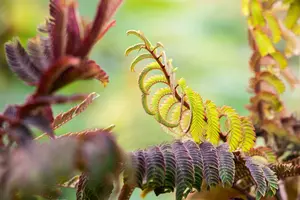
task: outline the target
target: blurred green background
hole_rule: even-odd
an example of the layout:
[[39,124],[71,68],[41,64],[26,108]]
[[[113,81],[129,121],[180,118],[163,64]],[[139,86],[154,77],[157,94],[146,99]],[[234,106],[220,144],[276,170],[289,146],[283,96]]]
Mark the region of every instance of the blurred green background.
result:
[[[248,66],[248,59],[250,55],[250,51],[248,47],[246,25],[245,20],[240,11],[240,2],[236,0],[231,1],[223,0],[126,0],[115,16],[117,20],[117,26],[110,30],[106,36],[98,43],[91,56],[95,60],[110,74],[110,84],[105,88],[96,81],[78,82],[62,90],[61,93],[70,94],[77,92],[87,93],[96,92],[101,95],[88,110],[68,124],[59,129],[58,133],[62,133],[96,127],[106,127],[112,124],[116,124],[115,133],[122,147],[128,151],[171,140],[171,136],[164,133],[154,119],[144,113],[140,100],[140,94],[137,84],[137,73],[131,73],[128,68],[134,56],[124,57],[124,50],[129,46],[137,42],[136,37],[126,37],[126,31],[130,29],[142,30],[148,38],[154,42],[160,41],[164,44],[168,57],[173,59],[174,66],[179,68],[177,72],[177,77],[185,77],[189,85],[198,92],[206,99],[211,99],[220,106],[225,104],[234,107],[241,115],[247,115],[248,111],[244,107],[249,101],[250,94],[247,93],[248,80],[251,75]],[[22,103],[25,97],[33,88],[23,85],[7,68],[2,47],[5,41],[17,35],[26,45],[26,39],[36,34],[36,26],[44,21],[44,17],[48,14],[48,0],[1,0],[0,9],[0,107],[3,111],[6,104],[17,103]],[[87,18],[92,19],[98,0],[79,0],[81,14]],[[288,107],[297,110],[296,103],[300,98],[299,89],[292,93],[288,91],[283,97],[289,101]],[[73,191],[67,189],[64,193],[64,199],[75,199]],[[171,195],[166,195],[156,198],[151,194],[145,199],[173,199]],[[71,105],[55,107],[55,114],[68,109]],[[132,199],[140,199],[137,189]],[[299,66],[294,67],[299,76]]]

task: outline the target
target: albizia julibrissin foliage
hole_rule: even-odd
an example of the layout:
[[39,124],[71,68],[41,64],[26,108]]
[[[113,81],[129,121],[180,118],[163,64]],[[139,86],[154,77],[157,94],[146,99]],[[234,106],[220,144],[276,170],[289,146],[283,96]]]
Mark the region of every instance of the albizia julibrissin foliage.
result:
[[[248,151],[254,146],[255,140],[255,133],[251,121],[246,117],[239,116],[237,112],[232,108],[228,106],[224,106],[219,108],[210,100],[204,101],[202,97],[188,86],[183,78],[176,80],[175,75],[175,69],[172,65],[172,59],[167,59],[165,51],[158,52],[164,46],[158,42],[154,47],[141,31],[128,31],[128,35],[135,35],[143,41],[128,48],[125,53],[127,55],[135,50],[145,50],[145,53],[138,55],[133,61],[130,68],[134,71],[136,64],[145,59],[150,59],[154,61],[146,66],[142,71],[139,76],[138,84],[142,93],[142,104],[147,114],[152,115],[163,127],[167,132],[171,132],[175,137],[180,138],[187,136],[192,137],[194,141],[198,142],[208,141],[216,145],[220,142],[221,138],[225,138],[231,151],[237,150]],[[221,118],[225,118],[226,122],[225,131],[221,132]],[[154,74],[153,71],[158,71],[160,74]],[[155,87],[158,84],[159,88]]]
[[[28,41],[27,51],[17,38],[5,45],[7,60],[13,72],[26,83],[35,87],[34,93],[27,98],[23,105],[9,105],[0,117],[0,200],[17,199],[34,199],[39,196],[48,199],[58,199],[60,195],[59,187],[68,187],[75,184],[77,190],[76,195],[78,200],[104,200],[115,197],[119,189],[119,175],[123,172],[124,184],[119,196],[120,200],[128,200],[136,186],[143,190],[142,197],[153,190],[156,195],[175,191],[177,200],[181,200],[194,191],[199,191],[220,185],[234,188],[248,194],[250,187],[255,186],[256,199],[277,193],[278,179],[300,175],[299,159],[286,163],[278,163],[275,153],[267,147],[254,148],[255,136],[253,125],[248,118],[239,116],[233,108],[226,106],[219,108],[210,100],[204,101],[200,95],[188,87],[184,79],[175,80],[175,70],[163,51],[159,52],[162,44],[153,45],[140,31],[129,31],[128,33],[138,36],[142,42],[127,49],[126,55],[135,50],[145,49],[147,53],[137,56],[131,66],[132,71],[139,61],[149,58],[155,61],[143,69],[139,77],[139,84],[145,111],[154,117],[164,129],[175,134],[179,139],[170,144],[164,144],[126,154],[120,149],[110,131],[113,126],[103,129],[99,128],[69,133],[56,137],[53,131],[84,111],[98,95],[94,93],[81,95],[65,96],[55,94],[59,89],[77,80],[98,79],[105,85],[108,81],[108,76],[88,55],[95,44],[114,24],[110,19],[122,0],[101,0],[98,6],[96,15],[92,23],[84,22],[77,12],[77,5],[75,1],[59,0],[50,0],[50,16],[43,25],[39,27],[39,35]],[[59,103],[70,103],[68,102],[81,101],[78,105],[53,117],[51,105]],[[37,128],[53,138],[49,141],[38,144],[39,137],[34,137],[32,127]],[[150,91],[159,83],[164,86],[150,96]],[[221,127],[220,119],[226,116],[225,131]],[[146,76],[155,70],[161,74]],[[151,105],[147,102],[151,96]],[[112,194],[114,188],[116,193]]]
[[[203,142],[200,145],[191,140],[186,141],[176,141],[171,144],[167,143],[161,145],[148,148],[149,149],[135,151],[130,154],[130,162],[126,165],[124,175],[124,184],[118,200],[129,200],[134,188],[139,188],[143,190],[141,196],[143,197],[148,193],[152,191],[157,195],[176,191],[176,200],[185,199],[191,192],[209,189],[220,184],[224,187],[240,188],[246,191],[254,185],[256,188],[256,200],[264,196],[273,196],[278,188],[278,178],[286,178],[300,174],[300,167],[298,163],[272,163],[274,154],[267,149],[253,149],[248,153],[234,152],[230,152],[228,144],[225,143],[217,147],[208,142]],[[246,182],[246,187],[243,189],[243,182]]]
[[[60,137],[55,137],[54,130],[82,112],[98,96],[94,93],[88,94],[76,94],[71,96],[57,95],[56,91],[77,80],[97,79],[105,85],[108,81],[108,76],[99,65],[89,58],[89,53],[93,47],[115,23],[110,19],[122,1],[118,0],[103,0],[98,4],[96,16],[92,22],[83,21],[78,12],[76,1],[50,0],[49,9],[50,16],[39,29],[40,33],[34,38],[28,40],[27,51],[16,38],[5,44],[7,61],[12,71],[26,83],[35,87],[33,94],[29,95],[23,104],[17,105],[8,105],[4,112],[0,116],[0,199],[6,200],[13,199],[33,199],[37,195],[52,199],[58,197],[57,184],[62,184],[79,172],[83,172],[87,177],[98,177],[88,185],[104,184],[105,188],[112,183],[119,173],[121,164],[123,162],[122,153],[108,129],[97,129],[81,131],[76,133],[70,133]],[[66,112],[54,117],[51,108],[52,104],[71,103],[69,102],[82,101],[79,105]],[[32,128],[36,128],[52,137],[47,143],[40,144],[35,140]]]
[[254,125],[269,134],[274,134],[289,141],[299,143],[299,126],[292,121],[298,120],[291,115],[280,96],[286,91],[286,82],[293,88],[300,83],[299,79],[293,72],[292,65],[293,59],[300,55],[300,39],[299,41],[300,29],[300,1],[296,0],[284,1],[274,0],[270,1],[250,0],[243,0],[242,7],[243,14],[247,17],[249,45],[252,51],[249,63],[251,72],[253,72],[253,76],[250,80],[250,91],[253,95],[250,100],[251,105],[247,106],[251,113],[251,119]]
[[10,42],[6,43],[5,48],[7,57],[7,61],[12,71],[27,84],[35,86],[35,90],[33,94],[29,96],[23,105],[14,105],[8,106],[3,115],[0,115],[0,139],[3,138],[4,133],[8,134],[10,142],[16,142],[22,145],[33,138],[32,134],[29,128],[33,126],[54,137],[52,126],[53,118],[51,107],[52,104],[63,103],[77,101],[86,99],[88,95],[76,95],[68,97],[54,94],[57,90],[75,81],[80,80],[95,79],[100,80],[105,86],[108,82],[108,76],[102,68],[92,60],[89,59],[89,53],[97,41],[101,39],[108,30],[114,25],[115,21],[109,21],[122,1],[120,0],[103,0],[98,4],[96,16],[92,22],[84,21],[80,16],[77,9],[77,5],[75,1],[56,0],[51,0],[49,6],[50,17],[46,19],[46,23],[39,28],[40,33],[35,37],[28,40],[27,50],[23,48],[19,40],[15,38]]

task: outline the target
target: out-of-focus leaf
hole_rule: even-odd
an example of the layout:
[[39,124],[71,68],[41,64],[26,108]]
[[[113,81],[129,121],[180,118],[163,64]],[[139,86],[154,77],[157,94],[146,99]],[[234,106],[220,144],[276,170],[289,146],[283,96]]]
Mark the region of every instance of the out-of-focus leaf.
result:
[[57,116],[55,118],[52,124],[53,129],[57,129],[58,128],[72,119],[87,109],[87,107],[99,96],[95,93],[90,93],[85,100],[78,105],[63,113],[61,113]]
[[61,58],[59,57],[64,56],[66,50],[67,34],[67,11],[66,7],[62,1],[58,0],[51,0],[50,3],[49,8],[50,6],[51,25],[50,23],[51,28],[49,34],[51,39],[52,45],[52,49],[54,57],[55,60]]
[[288,29],[292,29],[299,19],[300,17],[300,1],[295,0],[293,3],[291,3],[286,17],[284,21],[285,25]]
[[242,11],[245,16],[248,16],[249,14],[249,6],[250,0],[242,0]]
[[271,55],[275,61],[276,61],[281,69],[285,69],[287,67],[288,63],[287,59],[286,58],[281,52],[277,51],[276,51],[272,53],[271,54]]
[[256,105],[261,101],[266,102],[272,106],[272,107],[275,111],[279,111],[282,110],[283,106],[281,101],[280,101],[276,95],[270,92],[264,91],[265,92],[261,92],[255,96],[256,97],[251,98],[251,102],[255,105]]
[[297,76],[292,72],[290,68],[287,68],[283,70],[282,73],[283,76],[293,89],[296,85],[296,84],[300,84],[300,82]]
[[264,16],[268,24],[269,29],[271,30],[272,34],[273,43],[278,43],[281,39],[281,32],[280,27],[278,23],[276,16],[275,18],[274,15],[270,12],[266,12],[265,11]]
[[0,175],[7,177],[3,183],[2,181],[0,191],[3,199],[11,199],[12,192],[19,192],[23,198],[30,197],[33,195],[40,195],[49,192],[49,188],[53,188],[55,184],[64,182],[73,177],[78,170],[83,170],[89,177],[93,177],[96,179],[90,180],[93,184],[101,184],[101,182],[110,180],[114,181],[114,179],[119,173],[119,165],[122,161],[122,154],[114,139],[110,133],[99,132],[85,135],[80,138],[72,137],[53,140],[47,143],[39,144],[34,142],[30,143],[24,148],[20,148],[10,153],[6,172]]
[[[53,89],[55,83],[62,73],[68,69],[68,68],[76,66],[80,63],[80,60],[74,57],[62,57],[51,66],[48,69],[42,76],[40,80],[41,80],[39,84],[37,89],[36,94],[41,95],[45,95],[54,92]],[[56,90],[59,88],[55,88]]]
[[97,9],[97,13],[95,17],[92,25],[90,29],[83,39],[82,44],[80,47],[74,55],[76,56],[80,56],[82,58],[86,57],[90,51],[92,47],[97,41],[98,39],[102,37],[107,30],[113,25],[113,23],[109,23],[110,18],[112,17],[116,10],[120,5],[122,2],[122,0],[102,0],[99,4]]
[[249,156],[261,156],[265,158],[266,158],[269,163],[275,163],[277,159],[275,152],[271,149],[267,147],[259,147],[257,148],[252,148],[248,153]]
[[253,30],[254,38],[259,51],[261,55],[262,56],[266,56],[267,54],[271,54],[275,52],[276,51],[269,37],[264,33],[261,30],[257,29],[255,30]]
[[263,12],[261,3],[257,0],[251,0],[250,3],[250,8],[252,24],[254,26],[264,26],[265,24],[265,20],[263,16]]
[[281,79],[277,77],[277,76],[272,73],[266,71],[259,74],[259,79],[266,82],[270,85],[275,88],[275,90],[279,93],[277,94],[282,94],[285,90],[285,86]]
[[289,58],[290,57],[293,55],[300,55],[300,40],[294,32],[293,32],[289,29],[281,22],[279,22],[280,27],[282,31],[282,36],[286,41],[285,56]]

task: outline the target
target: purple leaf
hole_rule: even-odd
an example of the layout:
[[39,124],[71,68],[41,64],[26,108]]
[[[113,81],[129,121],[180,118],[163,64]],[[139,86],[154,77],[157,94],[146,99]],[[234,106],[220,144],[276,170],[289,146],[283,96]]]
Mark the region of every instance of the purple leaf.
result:
[[29,56],[26,51],[21,44],[19,40],[15,38],[14,40],[5,44],[6,58],[9,65],[12,71],[17,74],[19,78],[26,82],[28,84],[35,84],[39,81],[41,74],[41,70],[33,64]]

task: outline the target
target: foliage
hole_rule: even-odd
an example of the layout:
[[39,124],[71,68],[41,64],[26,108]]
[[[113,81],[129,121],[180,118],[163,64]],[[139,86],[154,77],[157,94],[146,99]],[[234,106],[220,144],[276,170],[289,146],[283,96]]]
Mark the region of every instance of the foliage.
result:
[[[143,43],[134,45],[128,48],[125,53],[127,55],[135,50],[140,50],[145,49],[147,53],[139,55],[135,58],[130,67],[133,72],[137,63],[145,59],[152,59],[155,61],[145,67],[140,74],[138,83],[142,94],[142,104],[147,114],[151,115],[169,132],[174,133],[176,137],[191,137],[198,143],[207,140],[213,144],[217,145],[222,137],[226,137],[226,141],[229,145],[231,151],[239,149],[244,151],[248,151],[254,146],[255,140],[254,128],[248,118],[239,116],[233,108],[226,106],[219,108],[210,100],[204,102],[201,96],[186,85],[186,81],[182,78],[177,81],[175,75],[176,68],[172,67],[172,60],[167,59],[165,51],[158,52],[159,48],[164,47],[160,42],[154,47],[147,38],[139,31],[128,31],[128,34],[135,35],[141,39]],[[226,126],[227,130],[222,132],[220,126],[220,119],[226,116]],[[153,70],[158,71],[163,75],[149,75]],[[162,84],[167,87],[159,88],[155,88],[156,84]],[[150,88],[154,88],[153,96],[150,95]],[[147,102],[150,97],[150,103]]]
[[[189,193],[195,189],[199,192],[203,189],[207,189],[214,187],[220,183],[225,187],[231,187],[246,176],[235,176],[236,170],[241,174],[249,174],[252,178],[253,184],[257,185],[257,197],[259,198],[267,194],[274,195],[278,188],[276,175],[267,165],[255,163],[254,158],[247,156],[243,156],[230,152],[227,144],[225,143],[215,148],[210,142],[204,142],[199,145],[190,140],[184,142],[176,141],[171,144],[163,144],[159,146],[152,147],[148,149],[136,151],[131,153],[132,165],[123,173],[125,174],[124,185],[119,199],[129,199],[132,192],[135,187],[140,187],[143,191],[143,196],[150,191],[154,191],[156,195],[171,192],[176,188],[176,199],[186,198]],[[235,165],[236,162],[242,162],[244,166],[239,169],[240,165]]]
[[[295,87],[299,83],[299,79],[292,73],[292,69],[287,67],[292,57],[299,55],[300,44],[298,39],[299,33],[299,23],[297,22],[300,17],[298,13],[300,6],[299,1],[271,1],[268,3],[255,0],[248,0],[243,5],[243,13],[248,17],[248,29],[249,43],[252,50],[252,55],[250,59],[250,70],[254,73],[254,77],[250,79],[250,89],[254,96],[250,99],[251,105],[248,107],[251,112],[251,118],[255,125],[270,134],[275,134],[278,136],[283,136],[290,135],[287,139],[299,141],[297,137],[297,127],[289,125],[283,121],[293,121],[294,117],[288,112],[279,96],[287,89],[282,79],[283,78],[288,82],[291,87]],[[283,50],[280,43],[285,45]],[[280,17],[282,14],[286,15],[284,18]]]
[[[250,60],[250,67],[256,76],[249,81],[253,94],[249,108],[251,114],[250,118],[241,116],[232,108],[228,106],[217,107],[211,100],[204,101],[202,96],[187,86],[185,79],[175,79],[176,69],[172,65],[172,60],[168,59],[161,43],[154,45],[139,31],[128,31],[128,35],[136,35],[142,42],[128,48],[125,53],[127,55],[136,50],[146,51],[134,59],[130,67],[133,72],[137,64],[147,59],[155,61],[145,66],[139,76],[138,83],[142,96],[142,104],[146,113],[154,117],[165,131],[175,136],[175,141],[124,154],[111,133],[113,126],[67,133],[57,138],[54,131],[84,111],[99,96],[95,93],[66,96],[57,94],[58,90],[78,80],[98,79],[105,86],[108,82],[108,75],[97,63],[89,58],[89,53],[97,42],[116,23],[110,19],[122,1],[118,0],[103,0],[99,3],[94,21],[90,24],[79,16],[76,1],[50,0],[49,9],[50,16],[43,25],[39,26],[37,36],[28,40],[27,50],[23,46],[17,37],[5,45],[6,57],[11,70],[25,83],[34,87],[34,92],[20,105],[9,105],[0,116],[0,199],[33,199],[40,197],[47,199],[57,199],[60,195],[60,187],[75,187],[77,200],[118,198],[122,200],[130,199],[131,195],[135,188],[142,189],[141,198],[153,191],[157,195],[174,192],[177,200],[190,198],[192,193],[223,187],[235,190],[240,195],[231,195],[230,198],[240,198],[241,195],[249,199],[280,196],[282,192],[279,184],[287,178],[300,175],[299,150],[299,139],[296,133],[299,129],[299,120],[285,113],[285,106],[279,95],[283,93],[286,87],[281,79],[283,75],[292,86],[299,82],[288,70],[288,58],[298,54],[299,16],[300,5],[298,1],[274,1],[244,0],[243,5],[243,13],[248,17],[249,41],[253,54]],[[52,105],[68,103],[82,101],[67,111],[53,116]],[[256,136],[264,136],[268,147],[254,147]],[[279,147],[287,148],[287,144],[293,152],[284,158],[280,157],[283,153]],[[284,20],[275,14],[282,5],[286,14]],[[280,40],[286,41],[283,52],[278,44]],[[50,136],[50,140],[45,142],[38,141],[45,135]],[[119,178],[122,173],[124,183],[120,191]],[[43,133],[36,137],[33,128]],[[273,137],[274,145],[269,141]]]

